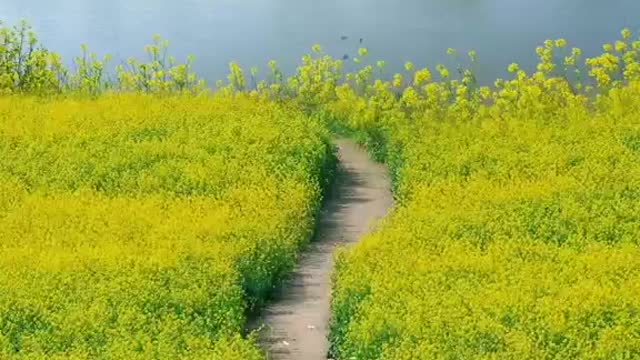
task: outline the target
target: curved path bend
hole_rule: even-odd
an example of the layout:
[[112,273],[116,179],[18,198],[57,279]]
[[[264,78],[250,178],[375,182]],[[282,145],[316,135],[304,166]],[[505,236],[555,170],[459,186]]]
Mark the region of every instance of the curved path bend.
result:
[[330,313],[331,274],[333,265],[333,253],[337,246],[354,243],[362,236],[370,231],[375,222],[386,214],[393,204],[390,183],[386,167],[373,161],[365,151],[350,140],[336,140],[339,162],[334,184],[326,199],[318,221],[315,238],[303,254],[295,271],[276,296],[273,302],[268,305],[249,328],[256,329],[260,328],[259,341],[268,354],[269,359],[326,360],[329,347],[327,338]]

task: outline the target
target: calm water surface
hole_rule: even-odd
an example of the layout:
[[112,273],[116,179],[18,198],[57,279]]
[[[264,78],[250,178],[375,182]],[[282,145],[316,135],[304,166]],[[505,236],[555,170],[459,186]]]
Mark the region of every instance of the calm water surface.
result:
[[182,58],[190,54],[196,55],[196,70],[210,81],[226,77],[228,61],[236,60],[246,67],[257,65],[263,68],[270,59],[276,59],[287,72],[291,72],[313,43],[319,43],[333,56],[355,55],[361,38],[370,51],[372,60],[386,60],[392,69],[399,69],[406,60],[430,66],[447,61],[446,50],[450,46],[462,50],[475,49],[479,55],[481,79],[488,80],[504,75],[507,64],[515,61],[531,69],[535,61],[534,47],[547,38],[566,37],[572,44],[583,48],[587,54],[596,54],[602,43],[616,39],[622,26],[640,30],[640,0],[319,0],[37,0],[0,0],[0,20],[13,23],[22,18],[29,19],[48,48],[58,51],[68,60],[80,53],[79,44],[86,43],[100,54],[111,53],[118,62],[130,56],[142,56],[141,49],[156,33],[171,41],[172,54]]

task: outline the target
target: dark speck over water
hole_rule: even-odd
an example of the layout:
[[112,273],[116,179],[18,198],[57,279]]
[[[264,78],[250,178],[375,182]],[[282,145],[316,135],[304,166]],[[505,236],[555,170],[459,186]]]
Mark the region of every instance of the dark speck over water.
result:
[[583,48],[586,56],[596,54],[604,42],[615,40],[623,26],[640,31],[640,0],[405,0],[401,1],[369,0],[320,1],[312,0],[285,1],[281,0],[178,0],[0,0],[0,21],[14,23],[22,18],[29,19],[47,46],[59,52],[69,61],[80,53],[80,44],[85,43],[98,54],[111,53],[118,64],[131,56],[143,57],[143,46],[151,41],[153,34],[159,34],[170,41],[172,53],[183,60],[189,53],[196,56],[196,71],[210,81],[226,78],[229,61],[237,61],[246,68],[256,65],[263,69],[271,58],[277,60],[285,72],[291,73],[313,44],[318,42],[331,55],[339,57],[343,54],[356,52],[361,43],[340,38],[352,34],[365,39],[371,62],[386,60],[390,71],[401,70],[404,62],[410,60],[418,66],[434,66],[439,63],[451,64],[451,59],[444,53],[449,46],[462,52],[473,49],[478,53],[480,81],[506,75],[506,66],[512,62],[518,62],[527,70],[536,64],[535,47],[547,38],[567,37],[570,44]]

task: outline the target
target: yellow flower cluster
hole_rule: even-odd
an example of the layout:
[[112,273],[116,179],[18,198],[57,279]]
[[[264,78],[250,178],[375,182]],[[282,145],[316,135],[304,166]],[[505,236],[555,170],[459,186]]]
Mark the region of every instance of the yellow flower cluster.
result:
[[[333,356],[345,359],[633,359],[640,356],[640,230],[640,82],[634,72],[638,62],[632,45],[611,47],[612,52],[587,61],[594,82],[590,84],[596,95],[580,90],[569,74],[563,74],[553,60],[567,45],[566,40],[548,41],[539,50],[541,61],[538,71],[528,76],[516,63],[508,68],[516,76],[511,80],[498,80],[492,89],[456,80],[406,87],[399,96],[390,86],[371,85],[368,91],[346,87],[339,88],[337,99],[326,103],[329,120],[349,129],[367,147],[390,165],[399,206],[382,227],[355,246],[338,254],[333,287],[331,338]],[[575,66],[582,52],[574,48],[568,57]],[[622,41],[630,45],[630,33],[624,30]],[[610,76],[611,81],[602,81],[601,73]]]
[[0,317],[0,359],[257,359],[263,356],[250,339],[242,339],[246,311],[257,306],[295,262],[296,256],[311,234],[325,179],[330,175],[334,160],[323,125],[312,121],[293,108],[244,95],[159,98],[148,95],[111,95],[92,100],[63,100],[16,97],[0,97]]

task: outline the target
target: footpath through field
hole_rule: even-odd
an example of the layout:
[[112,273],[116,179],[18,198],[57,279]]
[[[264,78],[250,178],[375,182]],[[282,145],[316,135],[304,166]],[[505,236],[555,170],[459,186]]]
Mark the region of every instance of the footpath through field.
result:
[[289,282],[285,284],[273,302],[267,306],[252,327],[256,328],[263,325],[259,338],[263,347],[268,351],[269,359],[326,360],[329,346],[327,338],[328,324],[330,317],[330,278],[333,265],[333,252],[337,246],[356,242],[363,235],[369,231],[375,222],[386,214],[393,204],[389,178],[385,166],[374,162],[365,151],[351,141],[337,140],[339,163],[335,181],[322,210],[315,238],[303,255]]

